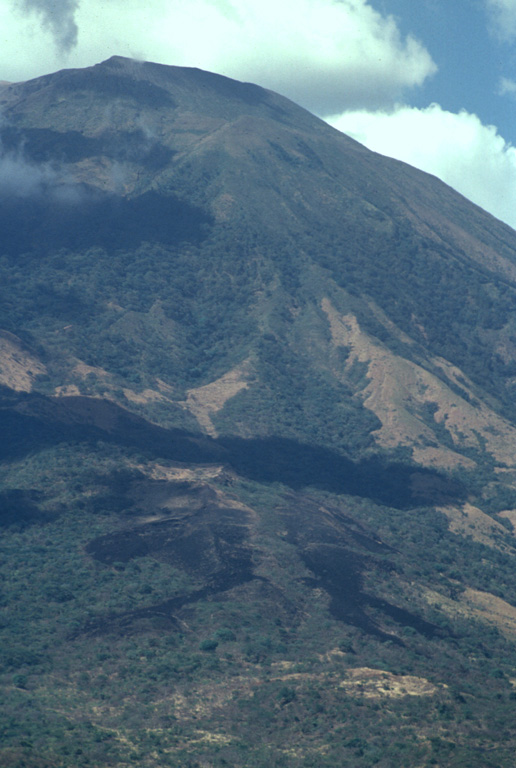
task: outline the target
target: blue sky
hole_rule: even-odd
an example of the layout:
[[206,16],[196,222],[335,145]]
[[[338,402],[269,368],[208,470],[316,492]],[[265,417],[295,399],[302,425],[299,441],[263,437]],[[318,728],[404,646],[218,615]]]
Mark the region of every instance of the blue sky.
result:
[[300,103],[372,149],[403,160],[436,175],[487,210],[516,228],[516,85],[516,0],[145,0],[7,0],[0,0],[0,80],[19,81],[67,67],[88,66],[116,54],[168,64],[195,66],[272,88]]
[[[446,110],[458,112],[462,109],[478,115],[485,124],[494,123],[507,139],[516,142],[516,99],[500,95],[500,86],[504,79],[516,79],[516,49],[513,35],[503,36],[504,25],[509,33],[510,27],[496,12],[496,5],[477,0],[373,0],[370,4],[385,15],[394,14],[402,34],[415,34],[427,47],[438,67],[436,74],[428,79],[422,86],[410,95],[410,103],[417,107],[424,107],[434,102],[438,103]],[[516,19],[516,1],[505,3],[508,10],[513,6],[514,19]],[[500,17],[501,29],[496,25]]]
[[347,110],[330,118],[330,122],[377,151],[397,157],[438,176],[468,197],[516,228],[516,55],[516,0],[369,0],[369,4],[385,18],[393,17],[402,38],[413,35],[432,57],[436,68],[418,86],[406,90],[396,102],[381,109]]

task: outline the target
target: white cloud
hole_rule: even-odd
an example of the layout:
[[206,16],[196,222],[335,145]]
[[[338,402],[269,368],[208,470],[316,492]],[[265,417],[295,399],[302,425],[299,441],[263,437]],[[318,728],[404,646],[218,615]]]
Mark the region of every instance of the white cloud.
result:
[[[172,64],[201,67],[240,79],[250,80],[278,91],[319,113],[327,114],[347,108],[377,108],[392,105],[406,90],[419,85],[436,70],[435,65],[426,49],[412,37],[402,37],[394,19],[380,14],[364,0],[209,0],[149,0],[144,4],[139,0],[84,0],[70,17],[75,0],[62,0],[55,6],[67,11],[62,23],[73,21],[78,27],[77,45],[66,58],[57,54],[51,38],[52,29],[36,28],[34,15],[22,20],[4,0],[0,1],[0,80],[22,79],[65,66],[84,66],[117,54]],[[24,0],[41,9],[51,0]]]
[[[288,96],[319,113],[329,113],[343,107],[376,106],[392,103],[404,89],[421,84],[436,68],[423,46],[411,38],[403,40],[393,19],[383,17],[363,0],[345,0],[339,3],[332,0],[254,0],[232,0],[232,15],[220,12],[218,3],[197,2],[199,14],[193,17],[186,13],[181,26],[193,25],[186,41],[174,44],[185,64],[193,57],[203,68],[213,68],[240,79],[254,80]],[[175,10],[162,27],[163,43],[168,39],[169,31],[177,17]],[[207,13],[208,23],[200,35],[196,33],[197,21]]]
[[47,163],[39,164],[31,163],[19,152],[13,152],[3,153],[0,145],[0,199],[27,198],[51,199],[58,202],[76,205],[86,199],[86,194],[81,187],[74,183],[72,179]]
[[505,77],[501,77],[498,90],[498,94],[504,96],[502,95],[516,96],[516,82],[513,80]]
[[505,141],[498,133],[496,127],[484,125],[476,115],[463,111],[457,114],[443,110],[439,105],[434,104],[425,109],[400,106],[391,113],[381,112],[353,111],[329,118],[328,122],[340,130],[352,136],[374,151],[402,160],[422,170],[434,174],[468,198],[516,229],[516,149]]
[[490,18],[492,29],[502,40],[509,41],[516,38],[516,0],[485,0],[486,7]]
[[34,165],[27,161],[20,152],[12,152],[4,153],[0,144],[0,197],[28,197],[43,194],[47,186],[53,184],[56,179],[56,173],[48,164]]
[[[34,162],[25,156],[23,140],[17,147],[6,149],[0,139],[0,199],[27,198],[51,198],[61,203],[78,204],[85,198],[85,192],[63,168],[49,162]],[[9,125],[0,113],[0,127],[5,127]]]

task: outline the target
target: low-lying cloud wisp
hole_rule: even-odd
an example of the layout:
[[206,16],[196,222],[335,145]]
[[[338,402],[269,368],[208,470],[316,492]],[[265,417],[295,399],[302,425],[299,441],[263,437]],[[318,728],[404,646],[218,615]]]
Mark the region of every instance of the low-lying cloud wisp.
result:
[[0,197],[19,198],[25,198],[41,195],[56,183],[56,172],[47,164],[40,166],[34,165],[26,161],[21,154],[12,152],[4,154],[0,151]]

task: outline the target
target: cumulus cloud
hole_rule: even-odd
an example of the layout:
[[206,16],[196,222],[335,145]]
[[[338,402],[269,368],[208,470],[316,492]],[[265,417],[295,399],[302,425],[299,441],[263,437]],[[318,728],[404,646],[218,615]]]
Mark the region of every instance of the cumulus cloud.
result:
[[389,113],[385,112],[352,111],[327,119],[330,123],[340,130],[350,135],[374,151],[402,160],[424,171],[434,174],[468,198],[516,229],[516,149],[505,141],[494,126],[484,125],[476,115],[463,111],[456,114],[444,110],[436,103],[425,109],[419,109],[402,106]]
[[[402,36],[393,17],[380,14],[365,0],[199,0],[149,0],[144,4],[139,0],[82,0],[78,6],[78,0],[23,0],[26,7],[38,11],[48,27],[70,47],[74,43],[73,24],[78,26],[80,35],[67,63],[73,66],[84,66],[117,54],[172,64],[199,67],[260,84],[278,91],[320,114],[329,114],[348,108],[378,108],[395,103],[407,89],[421,85],[437,68],[423,45],[411,36]],[[11,35],[4,40],[2,59],[14,61],[17,53],[27,57],[25,65],[35,75],[43,72],[34,72],[34,49],[19,51]],[[40,39],[34,41],[41,52],[42,61],[48,61],[47,71],[55,67]],[[47,13],[52,6],[61,12],[54,17]],[[4,72],[0,79],[14,79]]]
[[492,31],[504,41],[510,41],[516,38],[516,4],[515,0],[485,0],[485,4],[490,20]]
[[[170,42],[183,63],[196,61],[198,66],[223,72],[231,76],[255,81],[280,92],[318,113],[328,114],[345,107],[376,107],[394,102],[405,89],[420,85],[436,68],[427,50],[411,36],[403,39],[393,18],[383,16],[371,7],[366,0],[288,0],[227,0],[221,1],[192,0],[196,8],[195,14],[175,3],[172,13],[162,20],[159,31],[160,43]],[[175,33],[174,29],[189,31],[184,37]],[[201,18],[207,21],[201,28],[197,20]]]

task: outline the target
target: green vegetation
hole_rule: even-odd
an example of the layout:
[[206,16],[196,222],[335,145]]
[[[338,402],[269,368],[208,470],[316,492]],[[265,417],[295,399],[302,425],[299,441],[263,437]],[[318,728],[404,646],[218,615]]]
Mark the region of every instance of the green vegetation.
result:
[[[358,497],[289,490],[285,485],[218,479],[191,484],[149,479],[155,464],[139,454],[111,446],[66,443],[2,464],[4,493],[30,495],[32,516],[4,519],[0,572],[3,584],[1,637],[2,765],[69,766],[200,766],[378,766],[390,768],[401,765],[511,766],[516,738],[512,715],[516,635],[505,636],[490,623],[444,609],[445,603],[458,606],[465,587],[489,591],[511,602],[516,592],[510,531],[505,535],[506,553],[449,533],[444,517],[431,507],[389,508]],[[249,518],[239,511],[237,530],[223,509],[201,522],[203,532],[186,539],[173,521],[207,514],[215,490],[254,510]],[[233,566],[243,574],[218,592],[210,587],[222,578],[214,544],[221,539],[233,542]],[[250,546],[254,577],[248,581],[244,557]],[[424,599],[425,589],[441,595],[442,605]],[[161,520],[158,538],[151,538],[152,519]],[[195,542],[205,553],[181,556]],[[242,546],[230,537],[244,525]],[[394,695],[399,685],[409,686],[410,694]],[[213,562],[204,573],[199,563]],[[147,541],[146,553],[136,542]]]
[[[197,72],[137,64],[115,59],[92,70],[64,73],[12,89],[0,135],[7,150],[61,171],[63,183],[48,178],[35,196],[0,198],[0,339],[2,343],[0,407],[0,765],[10,768],[362,768],[513,768],[516,743],[513,711],[516,694],[515,470],[496,456],[488,438],[503,444],[516,420],[514,390],[516,365],[515,236],[440,184],[397,163],[374,157],[293,105],[256,87]],[[412,449],[436,451],[435,467],[456,461],[447,471],[417,467]],[[489,415],[481,425],[468,423],[468,404]],[[378,437],[379,428],[401,414],[403,423]],[[454,432],[446,419],[455,407],[462,411]],[[111,124],[103,128],[114,93],[118,96]],[[439,400],[441,381],[458,402]]]

